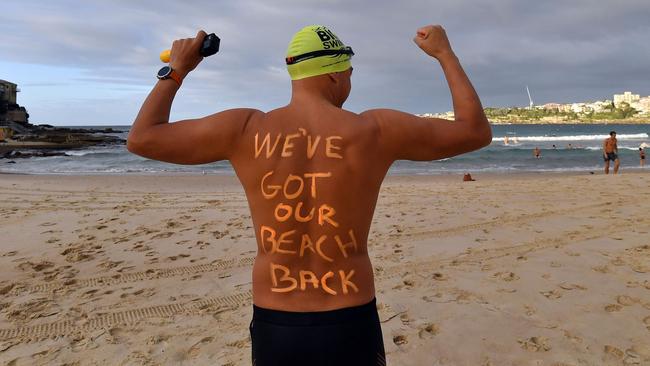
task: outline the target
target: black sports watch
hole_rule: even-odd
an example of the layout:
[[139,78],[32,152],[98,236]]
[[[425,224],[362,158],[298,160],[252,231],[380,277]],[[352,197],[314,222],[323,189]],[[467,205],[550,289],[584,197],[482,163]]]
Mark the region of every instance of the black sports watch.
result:
[[163,66],[158,72],[156,77],[160,80],[172,79],[177,82],[179,86],[182,84],[182,77],[174,70],[169,66]]

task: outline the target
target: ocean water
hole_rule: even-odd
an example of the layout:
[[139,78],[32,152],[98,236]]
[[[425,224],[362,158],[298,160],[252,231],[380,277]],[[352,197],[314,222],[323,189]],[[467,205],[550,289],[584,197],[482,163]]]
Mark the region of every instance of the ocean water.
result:
[[[589,125],[556,124],[552,125],[492,125],[493,140],[490,145],[478,151],[442,160],[426,162],[396,161],[389,171],[390,175],[416,174],[423,175],[489,172],[531,172],[600,171],[603,165],[602,156],[602,143],[612,129],[617,132],[621,170],[640,170],[638,149],[641,144],[650,144],[650,125],[593,124]],[[0,159],[0,172],[40,174],[134,174],[185,173],[235,175],[231,165],[226,161],[200,165],[179,165],[154,161],[131,154],[122,145],[97,147],[65,151],[70,156],[40,157],[21,159]],[[70,126],[68,127],[103,128],[110,127],[121,132],[112,135],[126,139],[130,126]],[[532,152],[536,146],[541,150],[541,159],[535,159]],[[509,142],[506,146],[503,141],[507,135]],[[368,163],[372,164],[372,157],[368,156]]]

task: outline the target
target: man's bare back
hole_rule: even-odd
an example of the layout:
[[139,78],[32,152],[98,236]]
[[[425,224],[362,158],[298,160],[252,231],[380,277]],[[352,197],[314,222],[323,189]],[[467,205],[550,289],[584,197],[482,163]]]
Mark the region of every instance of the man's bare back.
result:
[[332,106],[322,105],[308,110],[303,106],[289,106],[252,117],[247,125],[236,153],[231,157],[231,162],[245,190],[250,207],[258,245],[258,253],[253,270],[253,289],[254,303],[265,308],[298,311],[330,310],[369,302],[374,296],[373,272],[367,250],[367,238],[381,182],[392,162],[378,144],[379,130],[377,124],[356,114]]

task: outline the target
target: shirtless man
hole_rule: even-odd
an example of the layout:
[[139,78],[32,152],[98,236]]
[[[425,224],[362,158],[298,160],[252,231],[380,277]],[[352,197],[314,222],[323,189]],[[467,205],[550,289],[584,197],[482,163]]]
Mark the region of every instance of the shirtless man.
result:
[[413,40],[427,54],[439,62],[450,86],[456,121],[425,118],[391,109],[374,109],[358,114],[342,109],[351,89],[352,68],[350,62],[353,52],[327,27],[314,25],[303,28],[291,40],[285,61],[292,80],[292,96],[289,104],[266,113],[255,109],[230,109],[199,119],[168,123],[171,104],[183,78],[201,62],[198,50],[205,33],[201,30],[194,39],[177,40],[173,43],[170,66],[177,75],[159,80],[143,105],[129,133],[127,148],[133,153],[152,159],[179,164],[200,164],[229,159],[244,189],[250,208],[257,244],[257,255],[252,271],[253,319],[250,325],[253,365],[385,365],[383,341],[375,300],[373,271],[367,249],[367,238],[381,184],[391,164],[397,160],[431,161],[476,150],[491,143],[491,130],[477,95],[453,51],[443,28],[430,25],[418,29]]
[[603,145],[603,156],[605,164],[605,174],[609,174],[610,160],[615,162],[614,169],[614,174],[617,174],[619,169],[620,161],[618,157],[618,150],[617,146],[616,131],[610,131],[610,137],[604,140]]

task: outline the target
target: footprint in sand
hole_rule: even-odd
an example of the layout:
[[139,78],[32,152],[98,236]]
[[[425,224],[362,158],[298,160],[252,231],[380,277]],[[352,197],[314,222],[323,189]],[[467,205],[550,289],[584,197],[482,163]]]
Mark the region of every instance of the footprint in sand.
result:
[[66,249],[59,254],[65,256],[65,260],[73,263],[91,260],[95,257],[88,252],[89,251],[84,251],[80,248],[73,247]]
[[431,338],[436,335],[440,332],[440,328],[436,324],[430,323],[428,323],[419,328],[419,330],[418,337],[422,339]]
[[592,267],[592,271],[593,270],[600,273],[610,273],[609,267],[606,265],[600,265],[602,266],[598,266]]
[[85,292],[80,295],[81,298],[88,299],[93,298],[95,294],[100,290],[98,289],[92,289]]
[[449,278],[447,276],[442,273],[436,272],[432,274],[432,276],[434,280],[439,281],[445,281]]
[[576,289],[583,290],[587,290],[587,288],[581,285],[577,284],[572,284],[564,282],[558,285],[561,288],[565,290],[572,290]]
[[175,234],[173,233],[175,232],[164,232],[152,236],[150,239],[156,239],[167,238]]
[[232,342],[227,343],[226,345],[230,347],[232,347],[239,348],[239,349],[247,347],[249,344],[250,346],[250,342],[248,338],[242,338],[242,339]]
[[10,321],[24,321],[39,318],[47,317],[58,314],[60,311],[59,307],[53,300],[45,298],[37,298],[20,304],[16,304],[8,309],[6,316]]
[[407,344],[408,342],[407,337],[404,335],[397,335],[393,337],[393,343],[399,346],[400,345]]
[[535,307],[528,305],[524,305],[525,313],[527,316],[531,316],[537,313]]
[[105,260],[99,264],[99,267],[107,269],[111,269],[116,267],[121,264],[125,262],[123,261],[115,261]]
[[126,331],[123,329],[118,327],[114,327],[109,329],[108,328],[108,332],[107,343],[112,344],[118,344],[123,342],[126,336]]
[[515,274],[516,273],[510,272],[496,272],[498,273],[494,273],[492,277],[500,280],[509,282],[512,281],[518,280],[520,277]]
[[131,297],[135,297],[146,298],[150,297],[156,294],[156,290],[153,288],[147,288],[145,289],[141,289],[131,293],[124,293],[120,295],[120,298],[123,299]]
[[606,305],[604,309],[608,312],[616,312],[620,311],[623,307],[621,305],[617,304],[608,304],[610,305]]
[[404,285],[409,288],[413,287],[415,285],[415,281],[411,279],[404,279],[403,282]]
[[214,339],[213,337],[205,337],[190,347],[187,352],[186,357],[195,358],[200,354],[201,346],[205,344],[211,343]]
[[27,271],[31,269],[32,270],[36,272],[40,272],[46,269],[50,268],[54,266],[54,263],[47,261],[43,261],[35,263],[28,261],[29,262],[24,262],[18,265],[17,267],[22,271]]
[[[630,356],[634,355],[638,357],[641,361],[646,362],[650,361],[650,344],[645,343],[639,343],[634,345],[629,349],[625,352]],[[636,364],[642,364],[640,362]]]
[[643,323],[646,325],[648,330],[650,331],[650,316],[648,316],[643,319]]
[[541,291],[540,294],[541,294],[549,299],[557,299],[562,297],[562,293],[558,292],[560,291],[553,290],[549,290],[551,291]]
[[637,303],[641,301],[639,299],[630,297],[625,295],[621,295],[617,296],[617,303],[621,305],[628,306],[635,305],[633,304]]
[[409,313],[404,313],[400,315],[400,319],[404,325],[408,325],[411,321],[412,320],[408,314]]
[[577,336],[566,330],[564,330],[564,337],[568,339],[574,343],[578,344],[583,342],[583,340],[581,337]]
[[537,352],[545,352],[551,350],[552,347],[548,344],[549,340],[544,337],[531,337],[527,339],[522,339],[518,340],[518,342],[522,348],[528,351]]
[[616,258],[610,261],[611,264],[615,266],[621,266],[625,265],[626,262],[619,257]]
[[0,284],[0,295],[5,295],[11,291],[15,286],[15,284],[14,283],[11,283],[7,284]]
[[623,358],[625,354],[623,351],[618,348],[614,346],[609,345],[605,345],[603,349],[604,354],[603,361],[607,361],[613,359],[617,359],[619,360]]

